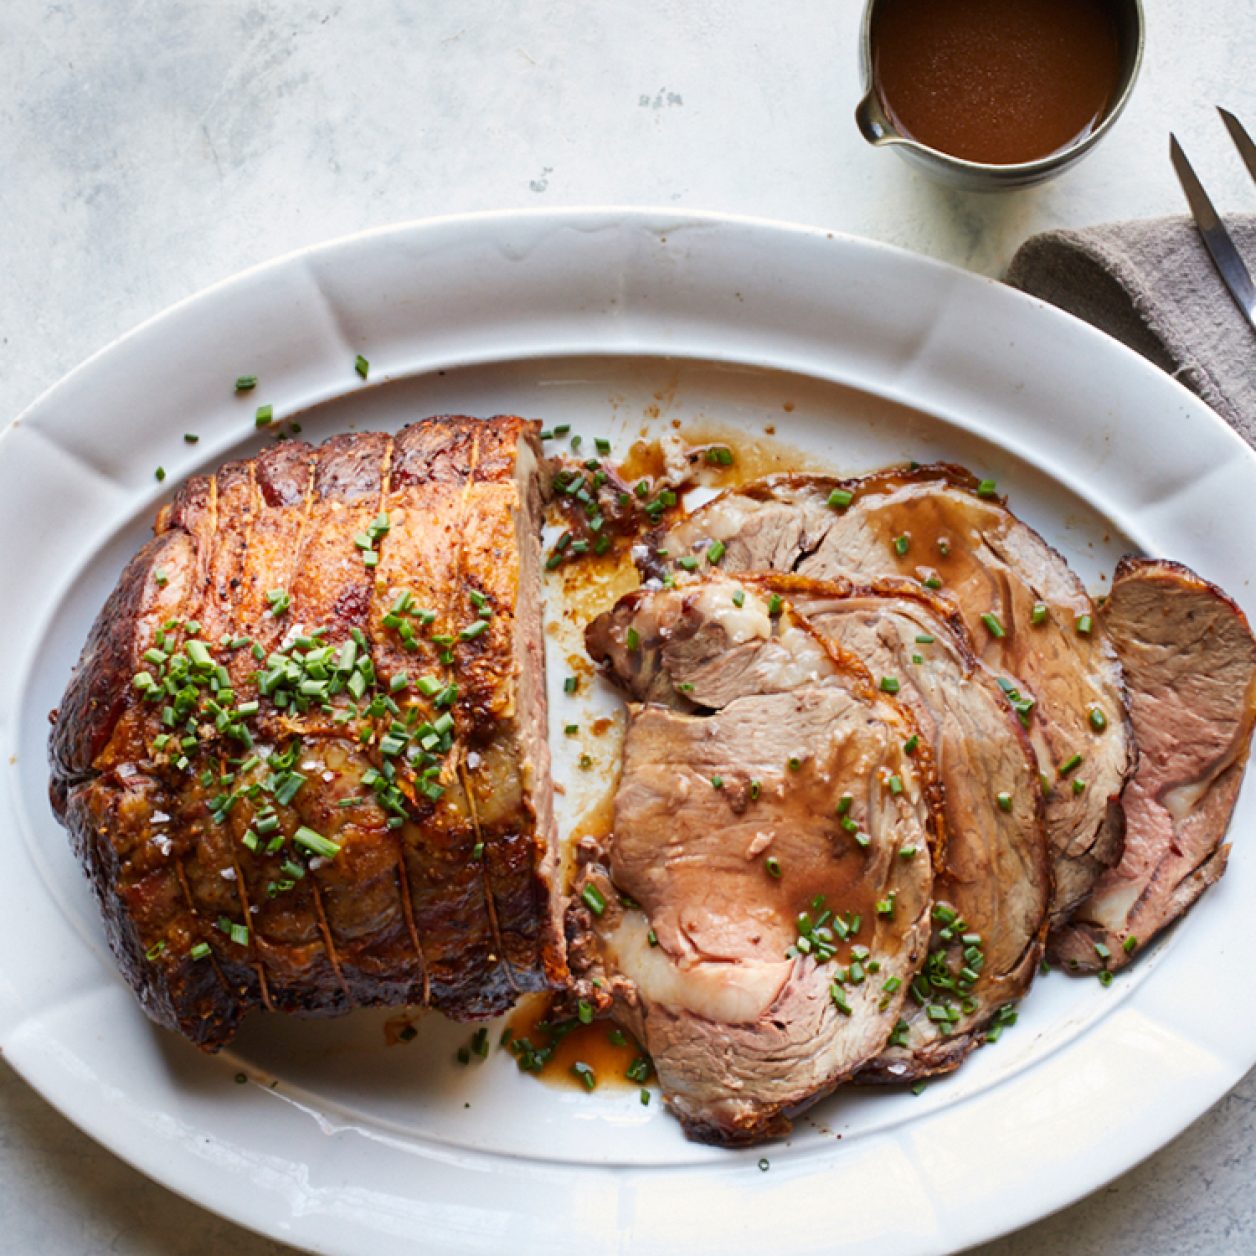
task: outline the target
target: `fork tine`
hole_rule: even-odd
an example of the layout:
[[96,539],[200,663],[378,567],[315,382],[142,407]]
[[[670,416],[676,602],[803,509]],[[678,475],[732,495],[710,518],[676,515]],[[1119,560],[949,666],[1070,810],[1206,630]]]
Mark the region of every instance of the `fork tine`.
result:
[[1236,116],[1224,108],[1216,106],[1219,113],[1252,178],[1256,181],[1256,143]]
[[1256,328],[1256,286],[1229,233],[1175,136],[1170,132],[1170,154],[1172,163],[1183,190],[1203,243],[1228,291],[1249,322]]

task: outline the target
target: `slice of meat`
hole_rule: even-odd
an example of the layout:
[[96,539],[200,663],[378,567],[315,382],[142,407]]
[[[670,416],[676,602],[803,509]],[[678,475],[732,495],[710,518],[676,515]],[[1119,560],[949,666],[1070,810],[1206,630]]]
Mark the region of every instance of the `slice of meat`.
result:
[[[1122,838],[1118,797],[1134,759],[1126,724],[1119,662],[1086,592],[1061,556],[1008,510],[992,486],[955,467],[938,465],[885,471],[864,478],[844,481],[818,476],[778,476],[721,494],[656,539],[646,569],[658,576],[666,564],[708,554],[713,541],[723,544],[722,569],[792,571],[816,578],[862,580],[892,575],[912,579],[952,599],[984,662],[1030,710],[1028,725],[1046,792],[1046,823],[1053,859],[1052,923],[1062,923],[1101,873],[1120,857]],[[1101,734],[1091,725],[1090,711],[1099,710],[1107,722]]]
[[151,1017],[210,1050],[222,1046],[251,1006],[328,1016],[365,1004],[424,1003],[463,1019],[508,1009],[520,991],[558,987],[566,973],[553,869],[555,856],[540,635],[538,424],[505,415],[489,421],[441,416],[390,436],[376,432],[337,436],[317,449],[291,443],[187,482],[157,520],[156,536],[131,562],[97,621],[61,706],[51,738],[51,797],[93,884],[119,964]]
[[1256,715],[1256,645],[1244,613],[1227,595],[1185,567],[1165,560],[1124,559],[1100,615],[1122,661],[1140,764],[1122,796],[1126,838],[1123,859],[1100,878],[1069,924],[1051,937],[1051,956],[1073,972],[1120,968],[1165,927],[1182,915],[1225,870],[1230,846],[1222,845],[1245,771]]
[[928,960],[893,1036],[893,1045],[860,1072],[861,1080],[905,1081],[953,1069],[981,1042],[988,1027],[1028,990],[1042,956],[1051,891],[1051,872],[1036,759],[1026,732],[992,674],[975,658],[968,634],[951,606],[907,581],[888,579],[848,588],[799,577],[770,577],[767,584],[780,591],[820,634],[859,659],[877,677],[891,677],[932,751],[944,799],[945,851],[936,872],[934,926]]
[[787,606],[752,588],[717,579],[692,588],[630,594],[588,630],[590,651],[637,702],[632,705],[606,860],[588,849],[568,921],[580,990],[630,1024],[654,1059],[666,1100],[691,1137],[727,1143],[752,1142],[788,1131],[790,1115],[827,1093],[881,1051],[899,1018],[905,994],[925,955],[932,874],[929,846],[936,821],[929,749],[906,750],[917,730],[902,706],[876,689],[865,672],[830,649]]

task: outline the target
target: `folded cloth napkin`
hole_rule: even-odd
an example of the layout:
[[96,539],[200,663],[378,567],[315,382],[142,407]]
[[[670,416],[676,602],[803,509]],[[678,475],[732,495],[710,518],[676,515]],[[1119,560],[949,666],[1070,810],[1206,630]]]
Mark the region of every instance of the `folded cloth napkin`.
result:
[[[1249,440],[1256,445],[1256,331],[1237,308],[1215,269],[1191,220],[1186,216],[1047,232],[1030,238],[1014,256],[1006,278],[1010,284],[1066,310],[1119,339],[1180,380]],[[1252,270],[1256,272],[1256,215],[1231,215],[1225,219],[1237,247]]]

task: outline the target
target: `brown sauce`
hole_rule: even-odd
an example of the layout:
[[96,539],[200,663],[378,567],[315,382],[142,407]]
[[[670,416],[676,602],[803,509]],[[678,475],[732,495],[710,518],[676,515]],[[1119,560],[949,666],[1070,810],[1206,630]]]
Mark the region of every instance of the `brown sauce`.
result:
[[[615,1087],[638,1088],[644,1084],[640,1077],[630,1078],[628,1072],[645,1057],[645,1052],[633,1036],[610,1021],[599,1020],[554,1032],[551,1026],[568,1024],[555,1015],[551,998],[535,996],[522,1002],[508,1021],[510,1036],[506,1049],[519,1058],[519,1045],[525,1041],[533,1047],[553,1046],[553,1050],[535,1075],[549,1082],[581,1090]],[[589,1086],[577,1064],[592,1070],[593,1086]]]
[[1111,0],[882,0],[875,11],[872,28],[873,79],[883,107],[899,132],[933,148],[967,160],[998,164],[1020,163],[1048,156],[1091,132],[1107,112],[1118,89],[1121,69],[1119,35]]

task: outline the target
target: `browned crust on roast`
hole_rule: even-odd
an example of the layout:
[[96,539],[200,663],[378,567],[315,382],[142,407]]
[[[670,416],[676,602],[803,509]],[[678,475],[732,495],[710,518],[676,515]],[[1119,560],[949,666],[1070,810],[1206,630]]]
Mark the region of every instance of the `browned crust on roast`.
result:
[[[292,441],[186,482],[158,516],[155,536],[129,564],[96,621],[58,712],[50,740],[51,798],[93,885],[119,965],[151,1017],[210,1050],[223,1045],[251,1006],[325,1016],[368,1004],[429,1003],[458,1018],[489,1016],[510,1007],[520,989],[553,988],[566,973],[544,862],[555,842],[548,805],[538,819],[536,793],[549,790],[548,764],[535,765],[510,817],[488,830],[476,825],[474,753],[498,745],[508,767],[519,758],[520,728],[545,716],[515,702],[511,640],[520,544],[540,545],[535,512],[516,530],[515,486],[515,451],[538,449],[537,424],[507,415],[489,421],[442,415],[392,436],[376,433],[338,435],[316,449]],[[220,824],[210,820],[207,791],[150,757],[149,743],[161,724],[130,683],[163,621],[199,620],[204,642],[245,635],[268,653],[292,630],[325,627],[337,645],[355,628],[366,634],[384,683],[396,670],[443,675],[459,684],[455,746],[445,770],[446,802],[435,805],[416,791],[410,767],[397,773],[411,819],[397,831],[373,799],[341,809],[342,782],[381,762],[377,739],[365,746],[316,705],[302,715],[262,706],[254,736],[278,748],[298,742],[307,780],[290,806],[277,807],[288,833],[301,823],[336,838],[342,850],[279,897],[265,893],[285,855],[249,854],[240,841],[255,812],[243,801]],[[441,581],[438,629],[456,632],[476,614],[466,606],[468,582],[483,583],[498,618],[490,635],[463,644],[450,668],[437,661],[433,646],[421,660],[391,651],[379,624],[393,591],[365,567],[352,539],[382,510],[398,510],[396,540],[417,532],[427,536],[426,557],[439,553],[444,525],[456,556]],[[239,700],[255,695],[257,664],[246,649],[220,657]],[[219,915],[251,925],[248,944],[232,943],[215,925]],[[277,586],[291,593],[291,610],[282,619],[270,614],[266,593]],[[447,524],[428,507],[444,486],[460,513]],[[489,529],[495,546],[466,554],[464,539]],[[193,962],[188,951],[199,942],[210,945],[209,958]],[[234,748],[202,752],[224,764]],[[378,543],[385,575],[390,536]],[[398,567],[399,585],[419,573]]]

